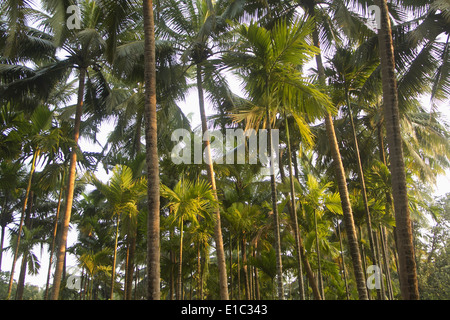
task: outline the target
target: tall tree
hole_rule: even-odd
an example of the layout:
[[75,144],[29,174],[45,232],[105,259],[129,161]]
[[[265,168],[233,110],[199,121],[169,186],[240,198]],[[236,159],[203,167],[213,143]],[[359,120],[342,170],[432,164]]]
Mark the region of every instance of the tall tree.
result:
[[380,20],[379,41],[383,91],[384,115],[390,161],[392,192],[394,203],[394,208],[396,223],[397,247],[399,259],[399,270],[401,290],[403,299],[408,300],[414,300],[419,299],[418,283],[411,224],[409,208],[405,166],[400,125],[399,102],[398,98],[394,51],[388,5],[386,0],[378,0],[377,3],[380,9]]
[[246,120],[248,127],[266,127],[268,131],[268,158],[270,158],[272,207],[274,220],[275,248],[277,259],[277,276],[278,298],[283,299],[282,269],[280,235],[277,202],[277,188],[275,179],[274,148],[272,141],[272,129],[280,105],[288,106],[296,115],[297,123],[303,135],[308,138],[309,130],[303,116],[313,118],[323,114],[324,109],[330,108],[328,98],[304,79],[298,68],[309,58],[318,53],[313,46],[307,45],[305,38],[311,31],[312,25],[311,21],[298,21],[289,26],[285,21],[279,21],[271,30],[259,26],[254,22],[248,26],[242,25],[239,31],[242,41],[238,43],[238,51],[225,55],[223,60],[229,67],[238,71],[243,77],[246,82],[246,90],[251,99],[251,110],[237,115],[237,119]]
[[[172,0],[168,0],[162,16],[168,21],[161,24],[161,33],[176,40],[182,51],[181,59],[196,68],[195,79],[196,80],[202,131],[204,135],[208,131],[208,127],[205,102],[205,82],[214,81],[213,77],[220,80],[215,85],[223,88],[223,81],[217,72],[210,73],[205,77],[208,69],[214,68],[208,59],[215,54],[211,47],[218,45],[220,38],[226,30],[228,26],[225,20],[230,12],[229,8],[234,6],[234,2],[228,6],[222,1],[215,2],[210,0],[190,0],[182,3]],[[220,296],[222,300],[228,300],[228,290],[226,265],[220,214],[218,207],[215,213],[215,224],[214,235],[219,273]],[[216,181],[210,143],[210,135],[205,135],[204,143],[206,154],[206,166],[209,178],[213,191],[217,193]]]
[[[361,261],[361,257],[358,245],[358,241],[347,185],[345,172],[341,157],[331,113],[327,113],[325,117],[325,122],[326,130],[335,168],[336,179],[341,200],[346,231],[352,259],[354,272],[357,284],[358,293],[361,300],[367,300],[368,296],[365,279]],[[316,2],[311,0],[301,1],[305,8],[309,16],[315,19],[315,28],[312,33],[314,45],[320,49],[320,35],[318,26],[319,22],[315,12],[316,8]],[[316,61],[320,85],[325,87],[326,83],[326,77],[321,53],[316,56]]]
[[145,130],[146,152],[148,191],[147,243],[147,279],[148,283],[147,292],[147,299],[152,300],[160,300],[160,206],[159,183],[159,163],[157,141],[157,114],[156,110],[157,106],[156,95],[156,66],[155,43],[155,30],[153,4],[153,0],[143,0],[144,20],[145,48],[144,67],[145,109],[144,113],[145,117]]
[[210,219],[209,214],[216,208],[216,199],[209,183],[199,180],[195,182],[190,181],[182,177],[173,190],[164,185],[161,186],[161,195],[170,201],[167,205],[170,209],[172,223],[179,223],[180,239],[180,244],[178,266],[178,285],[177,296],[179,300],[183,300],[182,281],[183,246],[184,230],[184,224],[189,221],[198,227],[200,218],[204,219],[206,218]]

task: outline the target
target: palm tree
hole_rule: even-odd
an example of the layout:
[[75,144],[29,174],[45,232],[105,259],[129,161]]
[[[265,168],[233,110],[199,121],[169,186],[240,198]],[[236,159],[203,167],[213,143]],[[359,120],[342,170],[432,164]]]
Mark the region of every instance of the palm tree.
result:
[[412,300],[419,299],[418,282],[417,278],[416,263],[414,257],[414,251],[406,181],[405,165],[403,155],[403,148],[402,144],[398,103],[397,82],[396,78],[394,53],[390,17],[387,2],[379,0],[377,3],[380,9],[380,14],[381,24],[378,38],[379,40],[381,67],[383,90],[384,115],[390,159],[390,167],[392,180],[392,193],[394,201],[394,208],[396,221],[397,247],[399,258],[399,269],[401,290],[403,299],[408,300]]
[[168,204],[166,206],[170,209],[172,224],[179,224],[180,238],[180,243],[178,277],[178,288],[177,293],[178,299],[182,300],[182,283],[183,241],[183,236],[184,224],[188,221],[192,222],[195,226],[199,226],[199,218],[208,219],[208,215],[215,210],[216,204],[216,199],[210,184],[205,181],[201,180],[194,182],[189,181],[182,177],[173,189],[173,190],[164,185],[161,185],[161,195],[169,200]]
[[312,247],[313,239],[316,244],[315,252],[316,251],[318,263],[318,280],[322,298],[325,299],[323,286],[323,282],[321,266],[321,256],[320,249],[321,245],[324,241],[320,237],[321,232],[319,230],[318,219],[322,218],[326,210],[335,214],[342,214],[342,208],[339,202],[339,195],[336,193],[329,193],[328,189],[332,186],[331,182],[326,183],[319,181],[316,177],[309,173],[305,173],[303,184],[297,184],[297,193],[304,195],[299,201],[302,212],[306,219],[313,222],[309,222],[309,240],[305,246]]
[[[165,2],[166,8],[162,13],[161,28],[160,33],[176,40],[182,51],[181,57],[184,62],[188,62],[190,66],[195,66],[196,70],[195,78],[197,86],[202,131],[205,135],[208,130],[206,115],[204,91],[205,87],[204,81],[216,89],[225,87],[225,82],[216,70],[213,64],[209,60],[215,53],[212,47],[219,47],[221,38],[228,26],[224,19],[232,17],[230,7],[234,7],[235,3],[227,4],[222,1],[214,2],[210,0],[190,0],[182,3],[172,0]],[[222,300],[228,300],[227,274],[220,216],[220,212],[218,208],[215,213],[215,227],[214,236],[216,244],[216,251],[219,270],[220,294]],[[206,136],[204,140],[206,152],[207,171],[213,191],[217,192],[216,182],[211,152],[210,137]],[[212,92],[213,98],[216,93]]]
[[147,274],[148,278],[147,299],[152,300],[160,300],[160,203],[159,194],[159,163],[157,143],[156,82],[155,34],[155,29],[153,7],[153,0],[143,0],[145,45],[144,71],[145,91],[145,129],[146,149],[148,193],[147,247]]
[[351,127],[357,167],[363,201],[369,240],[372,261],[377,265],[377,258],[375,252],[371,219],[366,188],[366,183],[364,177],[364,173],[359,146],[353,111],[355,107],[352,103],[352,96],[357,95],[361,102],[363,99],[363,93],[361,93],[361,87],[377,66],[373,59],[359,63],[355,63],[354,53],[348,49],[342,48],[337,48],[335,55],[330,61],[332,70],[329,73],[331,82],[336,91],[335,95],[336,99],[335,103],[338,105],[345,105],[348,112],[348,117]]
[[37,164],[41,155],[58,148],[59,138],[59,132],[58,128],[52,128],[53,113],[46,107],[43,106],[36,109],[32,115],[30,121],[30,125],[28,128],[28,145],[27,147],[31,149],[31,166],[29,174],[28,183],[25,192],[19,225],[17,240],[12,265],[11,274],[7,297],[9,299],[11,292],[13,281],[14,270],[20,245],[23,223],[24,223],[25,215],[32,185],[33,178]]
[[[352,210],[349,197],[344,168],[341,157],[333,122],[332,114],[328,112],[325,117],[325,123],[328,140],[332,155],[339,192],[341,199],[345,225],[347,233],[348,241],[352,258],[354,272],[357,284],[358,291],[360,299],[364,300],[368,299],[366,285],[364,275],[364,271],[361,264],[361,258],[358,246],[358,241],[354,223]],[[316,12],[316,2],[312,0],[300,0],[296,2],[304,8],[308,16],[315,20],[315,26],[312,33],[313,43],[316,47],[320,49],[319,21]],[[316,56],[319,84],[325,89],[326,84],[326,77],[321,53]]]
[[111,177],[107,184],[103,183],[94,176],[91,176],[90,180],[101,194],[106,198],[107,204],[110,208],[113,217],[116,216],[116,224],[114,252],[113,259],[111,279],[111,284],[110,299],[113,300],[116,263],[118,239],[119,235],[119,225],[121,218],[122,218],[128,227],[127,229],[129,237],[135,238],[138,209],[137,204],[141,196],[144,194],[146,181],[142,178],[134,179],[133,172],[129,167],[122,165],[123,166],[117,165],[114,169]]
[[0,193],[2,200],[2,208],[0,214],[0,225],[1,229],[0,244],[0,272],[2,266],[5,234],[7,225],[13,222],[13,212],[14,208],[17,204],[19,196],[20,196],[18,187],[22,181],[23,177],[25,173],[21,163],[19,162],[3,161],[0,165]]
[[68,30],[66,26],[66,9],[69,4],[51,1],[43,1],[43,8],[53,16],[47,15],[43,12],[34,12],[41,17],[42,27],[53,32],[53,37],[50,41],[54,46],[49,46],[51,51],[55,51],[55,43],[68,53],[68,58],[61,60],[54,60],[35,71],[26,73],[23,78],[10,84],[7,89],[10,94],[20,91],[29,91],[37,94],[40,99],[47,98],[51,89],[60,81],[64,81],[71,69],[78,69],[78,89],[73,132],[75,146],[72,147],[70,160],[66,204],[62,226],[60,242],[58,249],[52,295],[52,299],[58,299],[64,264],[65,251],[74,195],[77,163],[78,143],[80,133],[86,78],[90,69],[94,70],[96,76],[88,79],[94,81],[103,78],[99,76],[99,57],[104,52],[106,44],[99,31],[95,29],[99,22],[98,9],[92,1],[85,0],[80,3],[82,15],[81,19],[82,29],[78,30]]
[[[305,61],[317,52],[313,47],[306,44],[305,38],[311,31],[312,23],[298,21],[288,26],[286,22],[280,21],[270,31],[253,23],[248,26],[242,26],[239,31],[242,40],[237,52],[226,54],[223,58],[226,65],[244,75],[246,82],[246,90],[253,100],[250,104],[255,107],[249,112],[238,114],[235,118],[247,120],[247,126],[251,127],[260,125],[259,121],[265,118],[265,125],[268,130],[270,163],[273,171],[274,160],[273,155],[272,135],[271,130],[276,118],[277,107],[281,104],[296,114],[296,121],[305,137],[311,132],[303,119],[303,115],[314,118],[323,113],[323,108],[329,107],[326,97],[303,79],[300,72],[297,68],[302,65]],[[281,253],[277,204],[277,191],[274,172],[271,174],[272,203],[275,233],[275,248],[277,255],[277,271],[278,295],[279,299],[283,299]],[[314,102],[308,105],[305,101]]]

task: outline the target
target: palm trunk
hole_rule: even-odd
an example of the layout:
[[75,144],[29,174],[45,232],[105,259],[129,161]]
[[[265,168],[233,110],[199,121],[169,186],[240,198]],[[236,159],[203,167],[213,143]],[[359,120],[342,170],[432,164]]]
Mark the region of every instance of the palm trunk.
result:
[[133,282],[134,266],[134,260],[136,245],[136,234],[133,234],[129,241],[128,247],[129,253],[128,252],[127,270],[127,275],[126,279],[127,283],[126,286],[127,290],[126,291],[125,300],[131,300],[132,296],[132,286]]
[[48,295],[52,266],[54,249],[55,249],[57,233],[57,229],[60,211],[62,199],[62,195],[64,186],[65,171],[64,169],[63,174],[61,181],[61,186],[59,192],[57,208],[56,212],[54,225],[52,237],[52,241],[50,249],[49,258],[49,263],[47,276],[46,285],[44,296],[44,300],[48,300]]
[[[299,249],[301,253],[301,258],[305,269],[306,275],[308,279],[309,285],[311,287],[313,295],[315,300],[321,300],[321,294],[314,274],[308,260],[303,244],[302,238],[300,236],[298,237],[299,243]],[[299,180],[299,174],[298,170],[299,169],[295,170],[298,164],[295,156],[294,158],[294,170],[296,179]],[[305,294],[305,299],[307,298]]]
[[411,223],[408,200],[405,167],[404,163],[399,111],[398,106],[398,99],[393,41],[388,8],[386,0],[378,0],[377,2],[381,10],[381,24],[379,34],[379,41],[383,90],[384,112],[385,123],[387,135],[388,148],[390,156],[390,163],[392,190],[396,223],[397,243],[397,248],[399,260],[399,275],[402,298],[406,300],[418,300],[419,296],[416,263],[414,257],[414,248],[412,236]]
[[183,218],[181,218],[180,227],[180,240],[179,259],[178,275],[177,280],[177,299],[179,300],[183,300],[182,291],[182,263],[183,243],[183,224],[184,226]]
[[355,154],[357,162],[358,170],[361,186],[361,190],[363,198],[364,210],[365,208],[366,221],[368,232],[369,242],[371,250],[372,260],[374,264],[378,264],[375,252],[373,234],[371,223],[371,218],[368,203],[367,195],[363,170],[361,160],[358,141],[352,112],[350,104],[350,100],[347,91],[346,93],[346,97],[349,113],[349,117],[352,130],[354,143],[355,147]]
[[[363,169],[362,166],[357,136],[351,108],[350,100],[348,91],[346,89],[346,100],[349,112],[349,117],[352,130],[353,137],[355,148],[355,156],[357,161],[358,173],[360,181],[361,187],[361,191],[363,199],[364,208],[366,219],[366,224],[368,232],[369,243],[370,247],[372,263],[380,267],[382,266],[379,265],[375,248],[374,241],[370,212],[369,208],[366,188]],[[377,296],[379,300],[382,298],[382,292],[377,288]]]
[[247,300],[251,300],[250,293],[249,277],[248,273],[247,256],[247,252],[246,239],[244,234],[242,241],[242,255],[243,271],[244,275],[245,291],[245,299]]
[[[362,267],[360,254],[355,226],[347,186],[344,168],[342,162],[333,122],[332,115],[327,112],[325,119],[326,130],[334,164],[335,166],[335,171],[343,212],[345,226],[347,233],[349,247],[353,265],[354,272],[359,298],[362,300],[368,300],[368,295],[366,285],[364,278],[364,271]],[[321,55],[319,53],[316,57],[316,61],[319,74],[319,81],[321,85],[325,87],[326,83],[325,73]],[[313,41],[315,46],[320,49],[319,33],[318,34],[317,24],[313,34]],[[310,0],[310,5],[308,9],[309,15],[315,19],[315,14],[314,10],[315,2]]]
[[281,246],[280,227],[278,210],[277,203],[277,191],[275,177],[275,167],[273,155],[272,136],[272,129],[269,110],[270,106],[269,79],[266,79],[265,89],[266,91],[266,125],[268,132],[268,142],[269,146],[268,148],[270,165],[271,193],[273,215],[274,225],[274,231],[275,241],[274,245],[276,254],[276,262],[277,294],[279,300],[283,300],[284,296],[283,286],[282,271]]
[[153,0],[143,0],[145,43],[145,69],[144,73],[145,83],[145,127],[146,149],[146,157],[148,181],[148,207],[147,230],[147,275],[148,279],[147,296],[147,300],[160,300],[160,206],[159,183],[159,163],[157,143],[156,80],[156,66],[154,22],[153,11]]
[[229,266],[230,274],[230,300],[234,299],[233,298],[233,274],[232,267],[233,263],[232,258],[232,234],[233,233],[229,232],[229,262],[230,268]]
[[292,156],[290,138],[289,126],[287,118],[285,114],[286,137],[288,150],[289,168],[290,192],[290,199],[292,210],[292,223],[294,231],[295,242],[297,254],[298,272],[298,279],[300,300],[305,300],[304,285],[303,277],[302,258],[302,253],[300,247],[300,236],[298,222],[296,206],[296,202],[294,184],[294,178],[292,166]]
[[53,285],[53,289],[51,297],[52,300],[58,300],[63,272],[65,259],[67,239],[71,215],[74,194],[76,173],[78,142],[80,131],[83,103],[85,80],[87,70],[84,68],[80,68],[78,94],[77,101],[77,105],[74,124],[74,140],[75,146],[72,148],[70,161],[68,185],[67,191],[66,208],[62,224],[62,229],[59,241],[59,245],[57,255]]
[[115,273],[116,268],[117,250],[118,244],[119,230],[120,216],[118,213],[116,224],[115,247],[114,245],[114,249],[113,258],[111,281],[110,300],[113,300],[114,291]]
[[337,225],[339,237],[340,248],[342,263],[343,274],[346,291],[346,297],[348,301],[350,298],[349,290],[348,286],[347,275],[344,257],[343,247],[342,238],[339,221],[337,221]]
[[385,233],[385,229],[384,225],[379,227],[380,231],[380,237],[382,253],[384,261],[385,269],[386,279],[388,294],[388,298],[389,300],[393,300],[393,295],[391,278],[390,271],[390,265],[388,253],[386,246]]
[[6,226],[3,226],[2,224],[1,228],[0,245],[0,272],[1,270],[1,269],[3,253],[4,239]]
[[30,193],[32,180],[36,165],[37,158],[39,157],[39,150],[36,150],[33,155],[29,177],[28,183],[24,200],[19,226],[17,239],[16,244],[11,270],[10,278],[6,300],[9,300],[11,295],[15,266],[17,261],[19,248],[20,244],[22,231],[25,218],[26,208],[27,208],[28,200]]
[[[214,234],[216,248],[217,260],[219,275],[219,284],[220,300],[228,300],[229,298],[228,294],[227,275],[225,256],[223,242],[221,226],[221,221],[219,208],[217,208],[214,213],[215,217]],[[202,69],[200,64],[197,64],[197,85],[199,100],[200,111],[202,126],[202,130],[203,134],[208,131],[203,92]],[[216,185],[214,174],[209,137],[205,142],[208,162],[207,167],[208,174],[213,192],[217,201],[218,199]]]
[[318,265],[318,279],[320,291],[323,299],[325,300],[323,284],[322,272],[321,267],[321,258],[320,253],[319,240],[317,224],[317,214],[315,208],[314,211],[314,224],[315,228],[316,244],[316,250]]
[[[21,267],[19,276],[15,298],[17,300],[23,300],[23,296],[25,287],[25,280],[27,271],[28,257],[30,253],[28,250],[25,250],[22,255]],[[31,220],[31,213],[33,205],[33,191],[31,191],[30,194],[30,198],[24,222],[24,226],[30,230],[31,230],[33,224]]]
[[203,289],[202,286],[203,281],[202,276],[201,259],[201,255],[200,240],[197,245],[197,295],[196,293],[198,301],[199,300],[203,300],[202,289]]
[[20,272],[17,287],[16,293],[15,300],[23,300],[23,296],[25,284],[25,280],[27,268],[27,264],[28,254],[27,252],[23,252]]

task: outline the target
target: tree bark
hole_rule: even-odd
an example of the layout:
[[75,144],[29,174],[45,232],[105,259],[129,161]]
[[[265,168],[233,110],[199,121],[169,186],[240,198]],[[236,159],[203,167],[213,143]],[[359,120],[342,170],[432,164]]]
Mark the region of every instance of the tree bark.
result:
[[303,277],[302,258],[302,253],[300,247],[300,235],[298,223],[297,211],[296,200],[296,196],[294,186],[294,176],[292,166],[292,154],[291,147],[289,126],[287,118],[285,114],[286,138],[288,151],[289,167],[290,196],[290,200],[292,209],[291,211],[292,215],[291,218],[294,231],[295,242],[297,254],[298,272],[298,278],[299,292],[300,300],[305,300],[304,285]]
[[115,275],[116,266],[117,252],[118,243],[119,231],[120,215],[121,214],[117,213],[116,227],[115,242],[113,257],[113,259],[111,281],[110,300],[113,300],[114,289]]
[[31,166],[28,183],[24,200],[19,226],[17,239],[13,259],[11,270],[10,278],[6,300],[9,300],[11,295],[13,283],[13,278],[16,264],[19,252],[19,249],[21,238],[25,216],[29,195],[30,197],[31,186],[33,175],[35,171],[37,158],[39,157],[39,150],[34,151]]
[[157,114],[156,109],[157,105],[156,96],[156,66],[155,43],[155,31],[152,0],[143,0],[145,43],[144,71],[145,87],[145,129],[146,151],[146,158],[148,181],[148,207],[147,230],[147,276],[148,280],[147,291],[147,300],[160,300],[160,204],[159,181],[159,163],[157,143]]
[[127,273],[126,282],[127,280],[126,289],[127,287],[125,298],[127,300],[131,300],[132,296],[132,289],[134,270],[134,260],[136,245],[136,234],[129,238],[128,251],[129,249],[127,265],[127,270],[126,275]]
[[81,119],[83,111],[83,102],[85,83],[85,79],[87,70],[82,66],[79,71],[79,85],[78,90],[77,105],[74,124],[74,142],[75,144],[71,151],[69,171],[68,184],[67,191],[66,206],[62,223],[62,229],[59,241],[59,245],[57,255],[53,285],[53,289],[51,297],[52,300],[58,300],[59,296],[61,282],[63,273],[65,258],[67,239],[71,215],[74,194],[76,175],[77,156],[78,148],[78,141],[80,133]]
[[[219,291],[221,300],[229,300],[228,291],[227,274],[225,257],[221,225],[221,220],[219,208],[217,208],[214,214],[215,218],[214,233],[216,248],[217,261],[219,274]],[[203,90],[202,71],[201,64],[197,64],[197,84],[199,103],[203,134],[208,130],[206,116],[204,101]],[[218,199],[211,152],[209,136],[205,142],[206,154],[208,161],[207,166],[207,170],[212,189],[216,200]]]
[[58,225],[61,206],[62,200],[62,196],[64,187],[65,173],[66,171],[64,169],[63,174],[61,181],[61,186],[59,192],[57,208],[55,218],[53,231],[52,238],[52,242],[50,248],[49,259],[49,263],[47,276],[46,285],[44,296],[44,300],[48,300],[48,294],[51,274],[53,258],[53,254],[55,249],[57,234],[57,227]]
[[414,257],[414,249],[411,226],[406,180],[406,171],[404,163],[399,111],[397,85],[395,70],[395,61],[391,27],[388,8],[386,0],[378,0],[377,3],[381,10],[379,40],[383,93],[385,126],[387,135],[387,141],[390,158],[390,166],[393,198],[396,223],[397,246],[399,265],[399,275],[402,298],[406,300],[418,300],[419,296],[416,263]]
[[[335,167],[335,171],[343,212],[344,222],[347,233],[349,247],[353,265],[354,272],[359,298],[361,300],[368,300],[368,295],[366,285],[364,278],[364,271],[361,262],[361,257],[358,245],[358,241],[348,191],[345,173],[339,149],[333,122],[332,115],[328,112],[325,117],[325,125],[334,165]],[[315,55],[319,76],[319,82],[324,88],[326,84],[326,78],[323,64],[321,54]],[[313,32],[313,41],[315,46],[320,49],[319,35],[316,22],[316,26]],[[314,0],[309,2],[308,12],[311,17],[315,18],[315,13],[314,8],[315,4]]]

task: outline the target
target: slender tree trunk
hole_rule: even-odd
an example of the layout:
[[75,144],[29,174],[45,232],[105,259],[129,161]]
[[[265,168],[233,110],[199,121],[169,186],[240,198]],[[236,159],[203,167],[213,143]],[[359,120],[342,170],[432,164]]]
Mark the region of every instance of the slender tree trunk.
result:
[[200,240],[197,244],[197,295],[196,293],[198,301],[199,300],[203,300],[202,293],[202,283],[203,281],[202,276],[201,259]]
[[406,180],[406,172],[403,156],[403,152],[398,103],[397,80],[396,82],[394,49],[388,8],[386,0],[377,0],[381,13],[380,20],[381,24],[378,38],[380,50],[382,80],[383,88],[384,116],[387,135],[388,148],[390,157],[390,163],[392,190],[396,223],[397,243],[397,248],[399,259],[399,273],[402,298],[406,300],[418,300],[419,296],[416,263],[414,257],[414,249],[411,226]]
[[230,300],[234,299],[233,298],[233,280],[232,263],[232,235],[230,231],[229,236],[229,262],[230,268],[229,266],[230,278]]
[[383,276],[383,270],[384,268],[381,262],[382,261],[380,253],[379,239],[376,231],[374,231],[374,235],[373,235],[375,242],[375,246],[377,257],[378,262],[379,260],[379,264],[378,266],[380,269],[380,274],[381,278],[380,281],[381,285],[381,289],[377,290],[379,300],[385,300],[386,295],[385,294],[385,288]]
[[361,160],[358,141],[356,132],[356,128],[354,123],[352,109],[351,111],[351,106],[348,92],[346,92],[346,97],[349,113],[349,117],[352,130],[354,143],[355,147],[355,154],[357,162],[359,179],[360,179],[362,198],[363,196],[363,201],[366,218],[366,226],[367,224],[369,242],[371,250],[372,260],[374,264],[378,264],[375,252],[373,234],[371,223],[370,209],[369,211],[367,194],[363,170]]
[[160,300],[160,205],[159,182],[159,161],[157,143],[156,80],[155,31],[152,0],[143,0],[145,43],[144,73],[145,83],[145,127],[146,149],[146,157],[148,181],[148,207],[147,230],[147,275],[148,279],[147,296],[147,300]]
[[[256,300],[260,300],[260,293],[259,276],[259,272],[257,267],[255,267],[255,271],[254,275],[255,279],[254,278],[255,286],[255,298]],[[257,245],[255,245],[255,251],[254,256],[255,260],[257,255],[258,255],[257,250]]]
[[245,291],[245,298],[246,300],[250,300],[250,292],[249,279],[247,261],[247,249],[245,235],[242,240],[242,255],[243,271],[244,275]]
[[[303,241],[301,237],[299,237],[299,248],[301,253],[301,257],[306,274],[309,284],[312,290],[313,295],[315,300],[321,300],[321,294],[314,274],[308,260],[305,249],[304,248]],[[296,179],[299,180],[299,175],[298,168],[296,171],[295,169],[298,165],[298,164],[295,156],[294,159],[294,163],[295,163],[294,170]],[[308,298],[305,293],[305,299],[309,299]],[[287,207],[290,208],[290,206]]]
[[179,300],[183,300],[182,289],[182,266],[183,240],[183,224],[184,226],[183,218],[181,218],[180,227],[180,240],[179,259],[178,271],[177,284],[177,299]]
[[82,67],[79,71],[79,82],[77,103],[74,126],[74,142],[75,144],[71,151],[68,183],[65,213],[62,222],[62,228],[60,236],[53,284],[53,289],[51,297],[52,300],[58,300],[63,273],[65,259],[67,240],[71,215],[74,194],[75,186],[78,145],[78,141],[80,133],[81,119],[83,111],[83,102],[85,83],[86,69]]
[[[221,221],[219,208],[217,208],[214,214],[215,218],[214,233],[214,238],[216,246],[217,261],[219,274],[219,291],[221,300],[229,300],[228,292],[227,275],[225,256],[221,226]],[[197,85],[201,118],[203,135],[208,130],[206,118],[206,114],[204,102],[203,90],[202,69],[201,64],[197,64]],[[208,158],[207,168],[208,174],[213,192],[217,201],[218,199],[216,185],[214,174],[209,137],[205,142],[207,160]]]
[[13,260],[11,270],[10,278],[6,300],[10,300],[12,288],[15,268],[18,256],[18,254],[21,238],[22,232],[28,200],[30,193],[32,180],[36,165],[37,158],[39,157],[39,150],[36,150],[33,154],[33,156],[26,192],[22,209],[17,238],[15,251],[14,252]]
[[3,253],[4,240],[5,230],[6,226],[1,225],[3,226],[1,226],[1,230],[0,247],[0,272],[1,270],[1,269]]
[[[390,274],[390,262],[388,254],[389,254],[387,246],[387,241],[386,236],[385,227],[380,225],[380,231],[383,253],[388,287],[389,299],[393,301],[392,280]],[[380,122],[377,126],[377,134],[378,138],[380,159],[385,166],[387,166],[386,158],[385,154],[383,137],[382,128],[382,123]],[[392,203],[391,194],[386,190],[386,204],[385,213],[389,215],[389,208],[392,207]]]
[[[366,224],[368,232],[368,234],[372,263],[377,266],[381,267],[378,262],[376,251],[375,249],[373,233],[371,221],[371,217],[369,208],[366,188],[364,175],[359,148],[359,145],[356,132],[356,128],[354,122],[349,95],[348,91],[346,89],[346,99],[349,112],[349,118],[352,130],[353,137],[355,148],[355,156],[357,161],[358,173],[361,186],[361,193],[363,198],[363,202],[366,220]],[[379,300],[382,298],[382,292],[377,288],[377,296]]]
[[321,267],[321,258],[320,251],[319,240],[317,224],[317,214],[315,208],[314,211],[314,224],[315,228],[316,244],[316,250],[318,265],[318,278],[319,288],[323,299],[325,300],[323,284],[322,272]]
[[238,290],[238,300],[241,300],[241,286],[240,275],[241,271],[240,266],[240,250],[239,239],[236,240],[237,244],[237,272]]
[[27,268],[27,264],[28,254],[29,253],[25,252],[22,257],[21,267],[16,291],[15,300],[23,300],[23,296],[25,284],[25,280]]
[[389,300],[393,300],[392,282],[390,272],[390,261],[387,249],[386,242],[385,238],[386,238],[385,230],[385,226],[380,226],[380,234],[381,246],[384,260],[385,266],[386,281],[388,289],[388,296]]
[[113,300],[114,298],[114,288],[116,264],[117,252],[118,243],[119,231],[120,215],[121,214],[117,213],[116,227],[115,244],[114,249],[113,260],[111,280],[110,300]]
[[280,227],[278,210],[277,203],[277,190],[275,178],[275,166],[273,154],[272,128],[269,109],[271,104],[270,99],[269,85],[270,79],[266,79],[265,89],[266,91],[266,127],[268,131],[268,156],[270,164],[271,194],[272,205],[274,225],[274,231],[275,241],[274,245],[276,254],[276,267],[277,289],[278,300],[283,300],[284,298],[282,271],[281,246]]
[[[15,299],[18,300],[23,300],[23,297],[25,285],[26,272],[27,272],[28,257],[30,253],[29,251],[25,251],[22,255],[21,269],[20,272],[17,287]],[[26,215],[24,222],[24,226],[30,230],[32,229],[33,222],[31,219],[33,204],[33,199],[34,193],[32,190],[30,193],[30,198]]]
[[61,206],[62,201],[62,197],[64,186],[65,171],[64,169],[63,174],[61,181],[61,186],[59,192],[57,208],[55,218],[53,232],[52,237],[52,241],[50,249],[49,258],[49,263],[47,275],[46,286],[44,296],[44,300],[48,300],[48,295],[51,273],[53,260],[53,256],[55,248],[57,235],[57,227],[58,225]]
[[343,274],[346,291],[346,297],[348,301],[350,298],[349,290],[348,285],[346,268],[345,264],[343,247],[342,238],[339,221],[337,221],[337,226],[339,235],[339,239],[341,255],[342,262]]
[[[364,278],[364,271],[361,264],[361,258],[358,246],[358,241],[350,202],[344,168],[342,162],[335,131],[332,116],[329,112],[325,117],[325,125],[332,156],[335,168],[335,172],[342,206],[345,226],[347,233],[349,247],[353,265],[354,272],[359,298],[361,300],[368,300],[368,295],[366,285]],[[321,85],[325,87],[326,83],[326,78],[323,64],[321,54],[315,55],[319,76],[319,81]],[[320,49],[319,35],[316,22],[316,27],[313,33],[313,41],[315,46]],[[314,12],[315,1],[310,1],[308,12],[311,17],[315,18],[315,10]]]
[[289,167],[290,194],[290,199],[292,210],[292,214],[291,218],[294,231],[295,242],[296,248],[298,268],[298,279],[300,300],[305,300],[304,287],[303,275],[302,260],[302,253],[300,247],[300,235],[298,223],[296,201],[296,196],[294,186],[294,177],[292,165],[292,157],[290,137],[289,127],[288,120],[285,113],[285,118],[286,134],[288,151]]
[[126,279],[127,283],[126,287],[127,289],[125,299],[127,300],[131,300],[132,298],[132,287],[133,283],[134,265],[134,260],[136,245],[136,236],[135,232],[131,238],[130,236],[129,246],[128,250],[129,248],[127,267],[127,275]]

